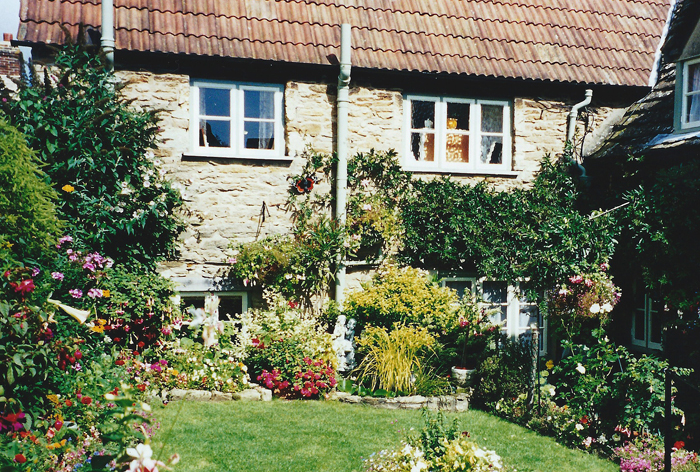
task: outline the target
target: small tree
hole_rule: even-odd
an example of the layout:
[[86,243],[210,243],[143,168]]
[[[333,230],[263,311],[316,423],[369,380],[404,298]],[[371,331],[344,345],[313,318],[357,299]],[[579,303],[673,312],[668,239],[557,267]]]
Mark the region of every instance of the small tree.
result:
[[81,46],[68,44],[57,52],[54,67],[44,69],[43,82],[35,78],[31,85],[21,88],[16,98],[1,102],[7,120],[23,132],[45,167],[49,182],[60,196],[57,202],[57,212],[67,223],[70,233],[93,250],[109,255],[119,262],[140,262],[151,266],[158,260],[174,254],[176,237],[183,230],[183,223],[175,214],[182,204],[181,196],[163,179],[164,175],[152,151],[156,147],[157,131],[157,114],[153,111],[135,111],[120,92],[121,87],[105,69],[100,59]]

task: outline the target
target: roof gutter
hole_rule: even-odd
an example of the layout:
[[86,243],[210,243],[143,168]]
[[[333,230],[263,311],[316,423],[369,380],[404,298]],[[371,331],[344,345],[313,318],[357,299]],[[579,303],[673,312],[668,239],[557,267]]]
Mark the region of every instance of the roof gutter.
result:
[[[568,115],[566,144],[567,148],[571,147],[573,150],[573,140],[576,126],[576,122],[578,115],[578,111],[591,103],[593,90],[589,89],[585,89],[585,96],[584,100],[574,105]],[[581,178],[586,178],[586,172],[584,167],[574,159],[573,160],[573,153],[570,157],[573,163],[574,162],[581,172]]]
[[[340,57],[340,70],[338,78],[337,99],[337,132],[336,137],[337,141],[336,202],[335,211],[337,220],[340,225],[344,225],[346,221],[347,191],[348,132],[348,117],[351,64],[351,25],[344,22],[341,26]],[[344,297],[344,291],[346,287],[346,268],[344,259],[339,254],[337,262],[335,293],[335,302],[342,308]]]
[[113,0],[101,0],[101,17],[102,21],[101,30],[101,47],[105,55],[105,59],[107,64],[107,69],[110,73],[114,71],[114,51],[115,47],[114,26],[114,9]]

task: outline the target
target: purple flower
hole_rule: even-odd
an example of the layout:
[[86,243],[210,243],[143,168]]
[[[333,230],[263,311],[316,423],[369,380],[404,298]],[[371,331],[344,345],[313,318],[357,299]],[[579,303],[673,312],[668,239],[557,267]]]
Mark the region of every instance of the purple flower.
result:
[[88,291],[88,297],[95,299],[96,298],[101,298],[103,295],[103,291],[100,289],[93,288]]
[[38,268],[33,268],[32,271],[32,277],[35,277],[42,271]]
[[91,271],[89,272],[94,272],[95,268],[94,264],[88,261],[83,264],[82,268]]
[[64,274],[60,272],[52,272],[51,275],[54,280],[62,281],[64,278]]
[[69,294],[74,298],[81,298],[83,294],[82,290],[78,289],[71,289],[70,291],[69,289]]

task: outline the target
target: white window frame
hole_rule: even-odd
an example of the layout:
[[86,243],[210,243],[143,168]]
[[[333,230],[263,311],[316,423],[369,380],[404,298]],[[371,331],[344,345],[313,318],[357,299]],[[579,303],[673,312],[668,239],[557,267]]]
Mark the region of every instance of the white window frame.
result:
[[[244,291],[179,291],[178,294],[183,301],[188,298],[204,298],[209,294],[217,295],[220,299],[225,298],[241,297],[242,313],[244,313],[249,309],[248,292]],[[224,314],[220,312],[220,317],[221,321],[229,321],[224,318]]]
[[700,58],[696,59],[685,61],[682,65],[682,71],[680,79],[681,85],[681,94],[680,117],[680,125],[681,129],[687,129],[700,127],[700,120],[691,122],[687,121],[688,116],[687,115],[688,97],[691,95],[700,95],[700,89],[695,91],[688,91],[688,82],[689,74],[688,70],[690,65],[694,65],[700,63]]
[[[404,169],[410,171],[485,174],[515,174],[512,170],[512,148],[511,105],[509,101],[472,99],[417,95],[406,95],[403,102],[404,124],[403,136],[404,140],[404,145],[402,161]],[[433,130],[435,137],[435,158],[433,162],[423,161],[416,161],[412,153],[411,146],[412,121],[411,116],[411,105],[413,101],[435,102],[435,121]],[[469,125],[469,132],[457,133],[470,135],[469,144],[470,163],[450,162],[446,161],[447,151],[447,134],[455,134],[447,129],[447,103],[461,103],[470,105]],[[503,139],[501,164],[482,164],[480,159],[481,145],[481,137],[490,135],[502,135]],[[481,105],[494,105],[503,107],[503,133],[481,132]]]
[[[190,85],[190,155],[206,157],[265,159],[284,159],[285,145],[283,114],[283,99],[284,89],[283,85],[271,84],[258,84],[196,79],[192,79]],[[208,147],[199,145],[199,121],[202,116],[199,109],[200,88],[212,88],[230,90],[230,117],[213,116],[209,118],[225,121],[230,121],[231,125],[230,147]],[[244,122],[249,120],[244,119],[244,102],[243,95],[246,90],[270,92],[274,92],[274,141],[272,149],[247,149],[244,145]]]
[[[645,292],[644,297],[643,307],[636,306],[632,317],[631,330],[631,344],[640,347],[647,349],[658,350],[662,350],[662,344],[653,342],[651,341],[652,335],[652,314],[659,314],[659,310],[655,308],[656,302]],[[643,314],[644,322],[644,338],[642,339],[636,337],[636,332],[637,314]]]
[[[521,287],[519,282],[515,286],[507,285],[507,301],[499,305],[506,307],[506,324],[502,328],[502,332],[510,337],[517,337],[521,335],[526,334],[530,331],[530,327],[520,326],[520,311],[523,306],[536,306],[538,304],[521,300],[518,296]],[[478,295],[479,305],[485,308],[496,306],[493,304],[483,301],[483,286],[484,282],[497,282],[485,278],[467,277],[444,277],[440,279],[440,286],[447,287],[450,281],[471,281],[473,289],[477,291],[471,295]],[[547,354],[547,321],[538,310],[540,346],[540,355],[543,356]]]

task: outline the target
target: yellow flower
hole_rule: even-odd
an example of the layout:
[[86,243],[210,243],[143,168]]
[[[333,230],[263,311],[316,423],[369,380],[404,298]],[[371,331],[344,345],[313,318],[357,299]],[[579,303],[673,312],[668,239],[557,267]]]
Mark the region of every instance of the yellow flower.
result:
[[547,369],[551,370],[554,366],[554,363],[552,359],[548,360],[546,364]]
[[104,327],[102,326],[94,326],[89,329],[92,331],[98,333],[103,333],[104,331]]
[[65,184],[61,189],[66,192],[69,193],[73,192],[75,189],[72,185],[68,184]]
[[53,404],[58,405],[60,403],[57,395],[53,394],[49,394],[51,395],[47,395],[47,399],[51,401]]
[[98,319],[98,324],[102,326],[106,325],[106,320],[102,319]]
[[107,298],[111,297],[109,296],[111,295],[109,290],[103,290],[103,297]]
[[14,244],[8,241],[7,241],[2,244],[2,247],[9,249],[11,249],[14,245]]

